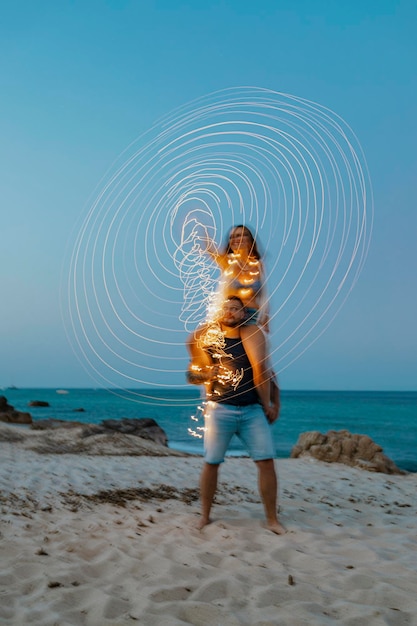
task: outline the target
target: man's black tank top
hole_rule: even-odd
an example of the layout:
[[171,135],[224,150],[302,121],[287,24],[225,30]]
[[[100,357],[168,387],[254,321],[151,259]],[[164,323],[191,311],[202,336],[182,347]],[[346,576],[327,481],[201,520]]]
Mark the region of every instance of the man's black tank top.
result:
[[217,380],[213,382],[209,399],[215,402],[229,404],[237,406],[244,406],[259,403],[259,398],[254,384],[252,368],[240,338],[236,339],[224,338],[225,346],[221,353],[217,350],[208,350],[212,358],[215,365],[219,365],[219,375]]

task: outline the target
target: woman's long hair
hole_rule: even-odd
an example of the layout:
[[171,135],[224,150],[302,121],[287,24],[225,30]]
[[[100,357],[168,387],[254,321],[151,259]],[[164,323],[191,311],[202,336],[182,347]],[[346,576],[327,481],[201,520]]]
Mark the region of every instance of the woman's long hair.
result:
[[254,257],[259,260],[262,257],[258,249],[256,241],[250,229],[243,225],[234,225],[229,231],[224,247],[224,254],[232,254],[233,252],[230,243],[230,237],[232,232],[238,228],[243,229],[244,233],[249,236],[251,244],[250,255]]

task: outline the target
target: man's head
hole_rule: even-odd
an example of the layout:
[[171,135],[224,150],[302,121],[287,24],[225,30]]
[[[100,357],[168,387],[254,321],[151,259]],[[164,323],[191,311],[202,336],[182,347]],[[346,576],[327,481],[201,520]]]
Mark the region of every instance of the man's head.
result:
[[241,300],[236,296],[231,296],[227,298],[223,304],[220,314],[219,320],[221,324],[227,327],[234,328],[240,326],[244,322],[246,315],[246,311],[244,306]]

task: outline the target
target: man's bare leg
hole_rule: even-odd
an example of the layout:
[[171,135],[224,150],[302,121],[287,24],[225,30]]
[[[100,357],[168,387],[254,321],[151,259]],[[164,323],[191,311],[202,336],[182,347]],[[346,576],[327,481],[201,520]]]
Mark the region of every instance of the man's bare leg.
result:
[[261,461],[257,461],[259,490],[264,506],[267,523],[266,522],[266,527],[273,532],[277,534],[284,534],[287,530],[279,523],[277,512],[277,491],[278,485],[274,462],[273,458]]
[[200,479],[201,516],[201,518],[197,526],[200,530],[211,522],[210,513],[217,486],[218,471],[219,465],[204,463]]

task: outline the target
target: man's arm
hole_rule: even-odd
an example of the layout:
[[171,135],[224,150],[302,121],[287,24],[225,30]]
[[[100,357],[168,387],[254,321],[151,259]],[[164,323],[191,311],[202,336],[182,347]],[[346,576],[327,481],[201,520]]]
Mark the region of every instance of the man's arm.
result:
[[191,359],[187,371],[187,381],[191,384],[203,384],[212,380],[215,373],[212,361],[209,355],[201,346],[200,337],[207,331],[206,327],[202,327],[189,335],[186,344]]

